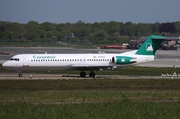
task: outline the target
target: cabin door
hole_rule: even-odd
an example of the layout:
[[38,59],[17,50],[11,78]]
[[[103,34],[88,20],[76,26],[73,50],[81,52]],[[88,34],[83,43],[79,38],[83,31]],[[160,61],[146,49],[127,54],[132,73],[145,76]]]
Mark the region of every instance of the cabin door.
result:
[[27,55],[23,56],[23,67],[29,67],[29,60]]

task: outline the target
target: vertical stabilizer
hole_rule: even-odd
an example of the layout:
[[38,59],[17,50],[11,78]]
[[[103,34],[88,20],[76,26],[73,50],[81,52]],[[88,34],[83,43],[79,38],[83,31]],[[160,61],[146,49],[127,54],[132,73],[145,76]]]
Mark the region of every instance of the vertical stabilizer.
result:
[[154,55],[156,51],[159,47],[162,42],[165,38],[164,36],[154,35],[151,36],[150,35],[140,47],[135,54],[140,55]]

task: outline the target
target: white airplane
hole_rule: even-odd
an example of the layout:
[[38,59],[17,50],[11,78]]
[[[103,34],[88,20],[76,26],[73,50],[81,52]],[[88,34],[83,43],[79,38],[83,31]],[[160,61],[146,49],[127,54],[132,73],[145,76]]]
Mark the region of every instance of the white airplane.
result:
[[161,43],[167,37],[157,35],[153,35],[148,37],[138,50],[131,51],[123,53],[113,54],[19,54],[12,57],[7,61],[2,64],[3,67],[7,69],[14,70],[19,72],[19,77],[22,77],[21,71],[26,70],[68,70],[72,69],[79,70],[81,71],[80,76],[82,77],[86,77],[86,73],[83,71],[85,71],[89,70],[90,72],[89,76],[91,77],[95,77],[95,73],[92,71],[98,70],[109,69],[113,69],[117,67],[118,66],[131,65],[135,65],[141,63],[147,62],[154,61],[155,56],[154,55],[156,51],[159,47]]

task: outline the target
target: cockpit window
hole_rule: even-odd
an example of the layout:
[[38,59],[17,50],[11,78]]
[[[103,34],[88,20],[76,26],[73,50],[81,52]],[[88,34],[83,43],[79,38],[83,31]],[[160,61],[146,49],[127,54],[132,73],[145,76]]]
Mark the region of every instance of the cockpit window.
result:
[[13,60],[18,61],[19,61],[19,58],[16,58]]
[[11,58],[10,61],[19,61],[19,58]]
[[10,61],[14,60],[14,58],[11,58]]

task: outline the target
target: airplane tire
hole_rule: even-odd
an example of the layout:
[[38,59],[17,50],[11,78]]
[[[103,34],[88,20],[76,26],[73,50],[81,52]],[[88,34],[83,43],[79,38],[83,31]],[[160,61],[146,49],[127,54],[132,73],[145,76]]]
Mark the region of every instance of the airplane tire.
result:
[[89,77],[94,78],[95,78],[95,73],[93,72],[92,71],[89,75]]
[[19,77],[22,77],[22,74],[20,72]]
[[85,72],[81,72],[80,75],[82,77],[86,77],[86,73]]

